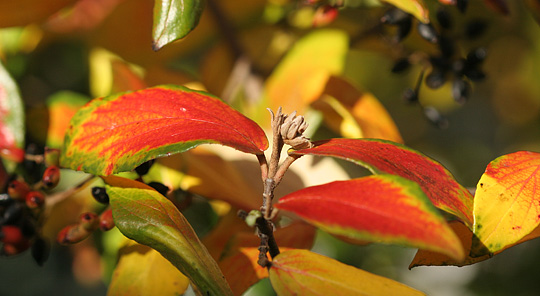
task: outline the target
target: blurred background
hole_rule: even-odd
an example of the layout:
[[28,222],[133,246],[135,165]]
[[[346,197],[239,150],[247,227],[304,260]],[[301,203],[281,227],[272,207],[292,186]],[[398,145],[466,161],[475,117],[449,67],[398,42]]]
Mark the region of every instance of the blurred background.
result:
[[[268,125],[267,107],[285,102],[314,120],[309,131],[313,140],[356,134],[343,128],[344,116],[330,116],[337,111],[324,111],[308,93],[320,86],[312,87],[297,99],[284,97],[274,100],[273,87],[286,91],[290,86],[279,82],[285,75],[279,72],[295,44],[316,30],[336,30],[346,35],[346,45],[342,53],[296,60],[289,69],[302,85],[309,78],[302,68],[327,58],[340,67],[327,66],[331,75],[343,78],[361,93],[370,93],[385,107],[400,132],[390,140],[399,140],[442,163],[464,187],[474,188],[489,162],[502,155],[521,150],[540,151],[540,28],[536,18],[540,13],[540,1],[471,1],[465,9],[443,3],[448,1],[425,1],[434,29],[440,34],[438,42],[429,42],[418,30],[418,21],[409,15],[412,29],[406,34],[397,26],[380,21],[393,7],[375,0],[337,1],[208,1],[198,27],[185,38],[156,51],[152,50],[152,1],[130,0],[71,1],[67,0],[41,1],[24,0],[0,2],[0,58],[2,63],[18,86],[26,117],[25,146],[39,150],[46,146],[61,148],[63,131],[74,112],[90,99],[121,91],[168,83],[186,85],[207,90],[222,98],[262,125]],[[400,247],[375,244],[364,246],[351,245],[318,231],[313,250],[362,269],[397,280],[432,295],[535,295],[540,288],[538,273],[540,241],[534,240],[512,248],[486,261],[467,267],[419,267],[409,270],[408,266],[416,251]],[[105,295],[121,239],[119,232],[115,230],[70,247],[53,244],[49,260],[41,267],[37,266],[28,252],[11,258],[0,257],[0,295]],[[77,201],[65,203],[59,213],[71,213],[47,223],[44,232],[53,241],[57,231],[75,219],[83,207],[95,207],[87,188],[80,192]],[[204,198],[186,215],[200,235],[204,236],[216,223],[217,215]],[[365,175],[366,171],[348,163],[332,160],[338,169],[324,172],[322,180]],[[470,53],[480,49],[486,51],[474,73],[465,76],[458,66]],[[249,295],[271,295],[268,280],[263,280],[249,291]],[[81,175],[64,172],[65,185],[78,181]],[[455,94],[457,78],[467,82],[466,90]],[[378,124],[369,118],[362,122],[356,117],[357,128]],[[322,48],[335,48],[322,39],[313,41]],[[323,3],[337,9],[321,14]],[[438,78],[430,74],[437,69],[445,72]],[[415,96],[405,95],[408,88]]]

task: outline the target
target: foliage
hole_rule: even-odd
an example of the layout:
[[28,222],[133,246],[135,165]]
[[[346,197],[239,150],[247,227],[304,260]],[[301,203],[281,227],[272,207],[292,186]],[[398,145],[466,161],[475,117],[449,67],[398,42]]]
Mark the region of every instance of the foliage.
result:
[[[535,1],[516,5],[503,1],[319,1],[169,1],[115,0],[43,1],[25,0],[19,5],[1,3],[0,40],[0,253],[8,258],[29,251],[37,265],[46,265],[51,248],[69,244],[75,256],[89,249],[95,262],[100,256],[108,266],[108,272],[97,272],[108,284],[108,295],[180,295],[191,289],[198,295],[240,295],[266,277],[277,295],[359,294],[364,295],[424,295],[419,290],[316,253],[313,244],[323,231],[353,246],[379,243],[419,249],[410,266],[474,265],[539,236],[540,221],[537,172],[540,166],[540,155],[534,146],[517,145],[498,153],[456,148],[457,140],[446,140],[448,150],[467,160],[481,153],[485,172],[463,178],[473,168],[466,160],[456,177],[441,162],[419,151],[417,128],[434,144],[456,125],[464,130],[455,114],[491,103],[471,100],[477,92],[493,99],[492,106],[502,121],[521,130],[528,123],[535,132],[540,112],[540,89],[534,82],[538,60],[533,42],[521,63],[535,65],[524,70],[506,61],[509,73],[499,71],[489,59],[525,50],[508,42],[517,31],[522,38],[540,35],[534,22],[519,17],[540,11]],[[398,112],[392,100],[397,93],[410,105],[407,112]],[[318,161],[323,165],[322,182],[311,184]],[[512,18],[512,30],[503,31],[503,18]],[[411,110],[421,110],[424,117],[412,116]],[[337,174],[351,176],[336,181]],[[507,94],[518,97],[509,103]]]

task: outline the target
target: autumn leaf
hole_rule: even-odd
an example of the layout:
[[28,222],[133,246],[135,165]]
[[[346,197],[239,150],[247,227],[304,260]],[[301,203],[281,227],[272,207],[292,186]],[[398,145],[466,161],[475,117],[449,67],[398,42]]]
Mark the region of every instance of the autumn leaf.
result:
[[104,179],[107,184],[106,189],[110,199],[110,203],[116,225],[125,236],[136,241],[141,244],[151,247],[157,251],[193,282],[203,294],[209,293],[213,295],[233,295],[219,268],[184,217],[171,202],[162,195],[145,184],[127,179],[111,176]]
[[160,254],[155,250],[149,247],[131,241],[119,250],[119,259],[113,274],[107,293],[108,296],[123,295],[139,296],[150,295],[173,296],[180,295],[185,292],[189,285],[189,279],[180,272],[168,261]]
[[487,167],[478,184],[474,200],[474,226],[473,231],[483,245],[492,253],[503,249],[507,246],[517,242],[536,228],[540,223],[540,199],[538,195],[540,184],[540,153],[522,151],[499,157],[491,162]]
[[67,91],[63,91],[54,94],[47,99],[47,105],[49,112],[49,123],[46,143],[49,148],[62,148],[64,138],[66,130],[68,129],[70,120],[83,105],[89,101],[89,98],[83,95],[76,93]]
[[[259,254],[260,238],[251,231],[247,232],[240,232],[236,234],[230,239],[219,263],[219,265],[225,276],[235,295],[242,295],[248,288],[262,279],[268,277],[268,270],[262,267],[257,263]],[[314,227],[301,221],[297,222],[282,228],[277,229],[274,233],[275,239],[279,246],[281,252],[292,249],[308,249],[312,247],[316,232]],[[246,272],[239,273],[239,269]]]
[[290,250],[280,254],[272,261],[272,265],[269,272],[272,286],[278,295],[359,295],[374,296],[399,295],[403,296],[414,295],[424,295],[423,293],[400,283],[353,267],[327,257],[305,250]]
[[473,257],[470,253],[473,240],[473,233],[469,228],[459,221],[450,221],[449,224],[453,231],[458,236],[467,255],[464,260],[456,260],[441,253],[438,253],[427,250],[418,250],[415,256],[409,266],[409,269],[419,266],[460,266],[458,267],[469,265],[487,260],[507,249],[518,244],[540,237],[540,227],[535,228],[535,230],[516,243],[505,247],[505,248],[492,254],[487,254],[480,256]]
[[[5,68],[3,64],[0,61],[0,156],[5,159],[8,159],[15,162],[20,162],[24,156],[24,152],[22,149],[24,146],[24,135],[25,131],[24,124],[24,114],[23,105],[17,85]],[[8,171],[12,171],[12,166],[7,164],[6,168]]]
[[419,152],[400,144],[382,140],[368,139],[332,139],[314,143],[314,148],[295,151],[290,153],[338,157],[355,163],[365,167],[375,174],[394,174],[416,182],[422,189],[435,206],[460,218],[464,223],[472,228],[472,195],[454,179],[451,173],[440,164]]
[[297,191],[280,198],[275,208],[292,212],[318,227],[330,233],[355,239],[392,244],[397,244],[445,253],[459,261],[465,256],[459,240],[448,226],[445,220],[416,183],[398,176],[390,175],[375,175],[362,178],[344,181],[338,181],[317,186],[310,187]]
[[325,122],[335,131],[345,137],[350,138],[374,138],[390,140],[396,142],[402,143],[403,140],[394,122],[384,107],[372,94],[359,91],[359,90],[346,80],[338,77],[332,76],[328,81],[323,92],[325,94],[318,100],[312,103],[312,107],[322,112]]
[[153,34],[153,49],[157,51],[164,46],[174,41],[184,37],[196,27],[204,7],[204,0],[156,0],[154,3],[154,14],[152,34]]
[[381,0],[388,3],[389,3],[406,12],[416,17],[420,21],[424,23],[429,23],[429,12],[422,0]]
[[295,110],[301,112],[312,102],[319,98],[327,81],[331,75],[337,75],[342,72],[348,47],[348,37],[343,31],[326,29],[312,32],[299,40],[287,54],[276,68],[268,79],[265,86],[264,93],[267,102],[271,109],[276,110],[281,106],[285,111],[290,112]]
[[65,139],[65,146],[60,161],[62,166],[98,175],[104,175],[131,170],[148,160],[186,151],[203,143],[215,143],[229,146],[247,153],[260,154],[268,147],[268,141],[263,131],[257,124],[233,109],[217,98],[207,93],[191,90],[184,87],[168,85],[114,95],[94,100],[81,109],[73,118]]

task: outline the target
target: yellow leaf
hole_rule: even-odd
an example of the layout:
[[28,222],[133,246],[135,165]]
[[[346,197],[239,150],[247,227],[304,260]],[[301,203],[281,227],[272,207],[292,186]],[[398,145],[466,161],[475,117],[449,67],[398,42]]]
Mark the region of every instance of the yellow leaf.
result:
[[485,246],[489,252],[493,253],[503,249],[509,245],[514,244],[533,231],[540,223],[540,201],[538,194],[540,163],[540,153],[522,151],[499,157],[490,163],[478,183],[474,201],[474,221],[473,232],[482,244],[472,250],[476,256],[483,255],[481,249]]
[[272,109],[275,110],[281,105],[287,113],[296,110],[301,113],[312,102],[317,99],[321,94],[327,81],[331,75],[336,75],[341,73],[344,66],[345,56],[348,49],[348,38],[345,32],[337,30],[319,30],[311,33],[297,42],[270,76],[265,86],[265,98]]
[[391,4],[404,11],[413,15],[419,20],[424,23],[429,23],[429,13],[424,4],[422,0],[381,0]]
[[171,295],[183,295],[189,284],[189,280],[181,273],[167,260],[152,248],[131,241],[119,251],[121,256],[112,278],[107,295],[109,296],[124,295],[136,296],[155,295],[166,296]]
[[273,260],[269,273],[271,283],[278,295],[374,295],[399,295],[403,296],[412,295],[424,295],[423,293],[398,282],[373,274],[339,262],[335,260],[306,250],[290,250],[282,253]]
[[313,103],[312,107],[320,111],[324,114],[324,119],[331,129],[348,138],[376,138],[390,140],[396,142],[402,143],[403,140],[396,125],[384,107],[372,94],[359,91],[358,89],[344,79],[332,76],[328,81],[324,90],[325,95]]

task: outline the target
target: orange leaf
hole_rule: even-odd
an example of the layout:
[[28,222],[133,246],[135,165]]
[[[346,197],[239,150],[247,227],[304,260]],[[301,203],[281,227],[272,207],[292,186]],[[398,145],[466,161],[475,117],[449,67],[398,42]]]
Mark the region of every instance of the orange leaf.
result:
[[6,27],[21,26],[36,22],[40,22],[50,15],[56,12],[62,8],[76,1],[74,0],[53,0],[49,1],[35,0],[18,0],[16,1],[0,1],[0,27]]
[[[261,279],[268,277],[268,271],[257,263],[259,252],[258,247],[260,244],[260,239],[252,232],[243,232],[238,234],[229,242],[223,259],[218,263],[235,295],[240,295],[251,286]],[[315,228],[303,222],[295,222],[295,223],[275,231],[274,235],[282,253],[291,249],[308,249],[312,246],[315,236]],[[241,269],[242,273],[238,272]]]

